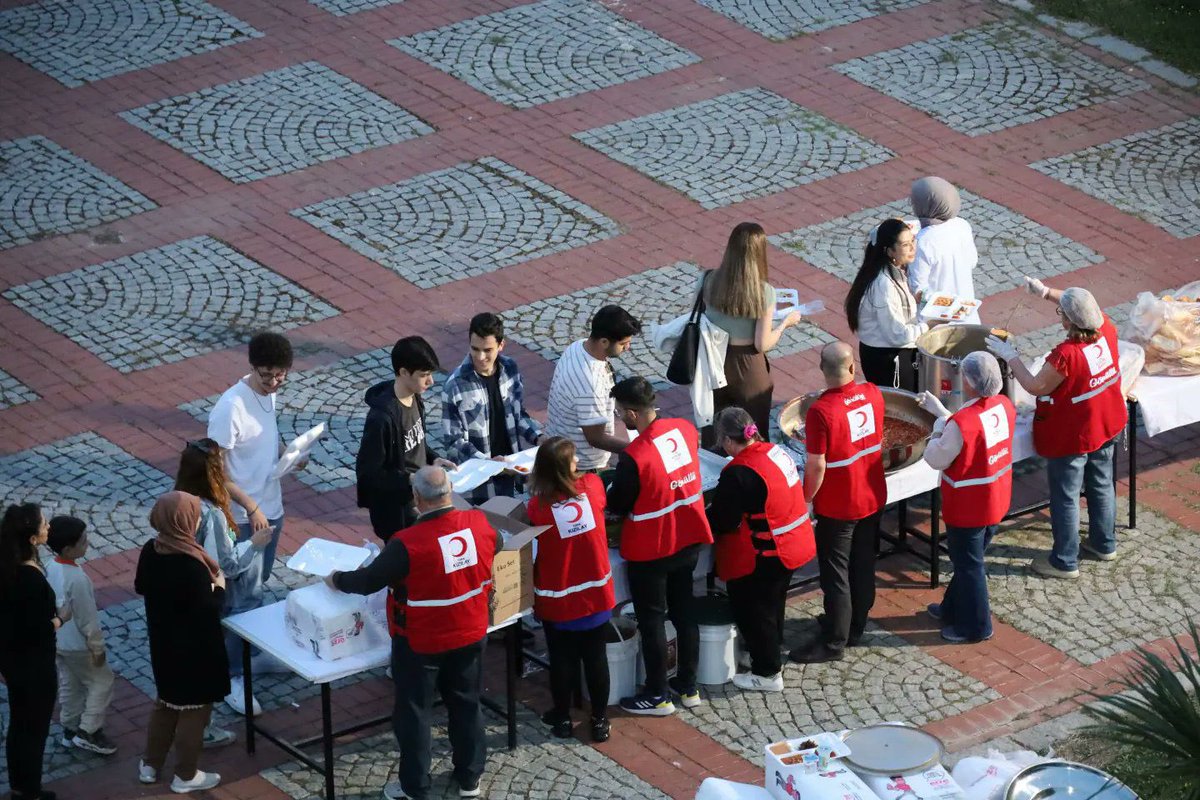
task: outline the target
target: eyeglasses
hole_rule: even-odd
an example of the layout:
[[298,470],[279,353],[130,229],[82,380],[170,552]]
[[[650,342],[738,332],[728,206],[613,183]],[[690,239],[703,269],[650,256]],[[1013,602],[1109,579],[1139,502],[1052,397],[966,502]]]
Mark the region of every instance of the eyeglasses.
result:
[[1059,317],[1063,317],[1065,315],[1061,306],[1056,306],[1056,313]]
[[254,371],[257,376],[264,384],[279,383],[284,382],[288,374],[288,370],[272,370],[264,368],[255,368]]
[[212,455],[214,452],[214,448],[202,440],[188,440],[186,443],[186,447],[195,449],[207,455]]

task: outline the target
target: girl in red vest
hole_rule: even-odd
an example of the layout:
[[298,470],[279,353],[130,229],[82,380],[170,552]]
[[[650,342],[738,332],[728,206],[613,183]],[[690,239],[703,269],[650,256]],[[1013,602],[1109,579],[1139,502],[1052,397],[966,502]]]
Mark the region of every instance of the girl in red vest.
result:
[[610,727],[606,712],[610,686],[605,636],[615,601],[604,516],[606,501],[604,487],[596,474],[578,474],[575,446],[565,437],[550,437],[539,447],[531,477],[531,499],[526,508],[531,524],[556,526],[539,537],[534,568],[535,615],[542,621],[549,653],[551,690],[555,706],[541,717],[556,737],[571,737],[570,701],[578,681],[581,662],[592,704],[591,731],[592,741],[603,742],[609,738]]
[[[1026,277],[1028,291],[1055,303],[1066,338],[1048,356],[1037,376],[1024,365],[1013,342],[990,336],[986,345],[996,355],[1007,360],[1015,378],[1037,401],[1033,424],[1033,436],[1036,452],[1047,460],[1053,540],[1051,553],[1034,558],[1030,568],[1046,577],[1077,579],[1080,548],[1102,561],[1114,560],[1117,549],[1115,495],[1113,480],[1115,441],[1127,422],[1127,409],[1122,391],[1116,328],[1090,293],[1083,288],[1051,289],[1039,280]],[[1079,542],[1079,496],[1082,489],[1088,501],[1089,525],[1087,541]]]

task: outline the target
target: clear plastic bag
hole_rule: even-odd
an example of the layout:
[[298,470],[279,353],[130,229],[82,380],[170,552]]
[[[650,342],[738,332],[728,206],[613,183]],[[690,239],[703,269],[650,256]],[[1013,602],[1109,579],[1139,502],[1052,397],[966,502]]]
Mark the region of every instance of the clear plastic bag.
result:
[[1145,373],[1152,375],[1182,376],[1200,374],[1200,281],[1196,281],[1160,298],[1148,292],[1139,293],[1123,338],[1143,346],[1145,352]]

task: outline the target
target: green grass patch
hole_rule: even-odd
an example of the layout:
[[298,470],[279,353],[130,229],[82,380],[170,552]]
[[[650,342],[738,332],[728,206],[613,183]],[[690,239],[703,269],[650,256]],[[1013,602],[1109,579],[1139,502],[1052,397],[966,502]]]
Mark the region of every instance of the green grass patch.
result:
[[1200,5],[1200,0],[1034,0],[1038,9],[1064,19],[1084,21],[1148,50],[1158,58],[1180,69],[1200,75]]

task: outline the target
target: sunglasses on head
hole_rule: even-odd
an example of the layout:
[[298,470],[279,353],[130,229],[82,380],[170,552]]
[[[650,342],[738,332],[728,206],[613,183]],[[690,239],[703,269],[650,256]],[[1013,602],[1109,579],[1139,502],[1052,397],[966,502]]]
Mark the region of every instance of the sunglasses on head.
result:
[[209,444],[202,440],[190,440],[186,442],[186,447],[193,448],[207,455],[213,454],[215,448]]

